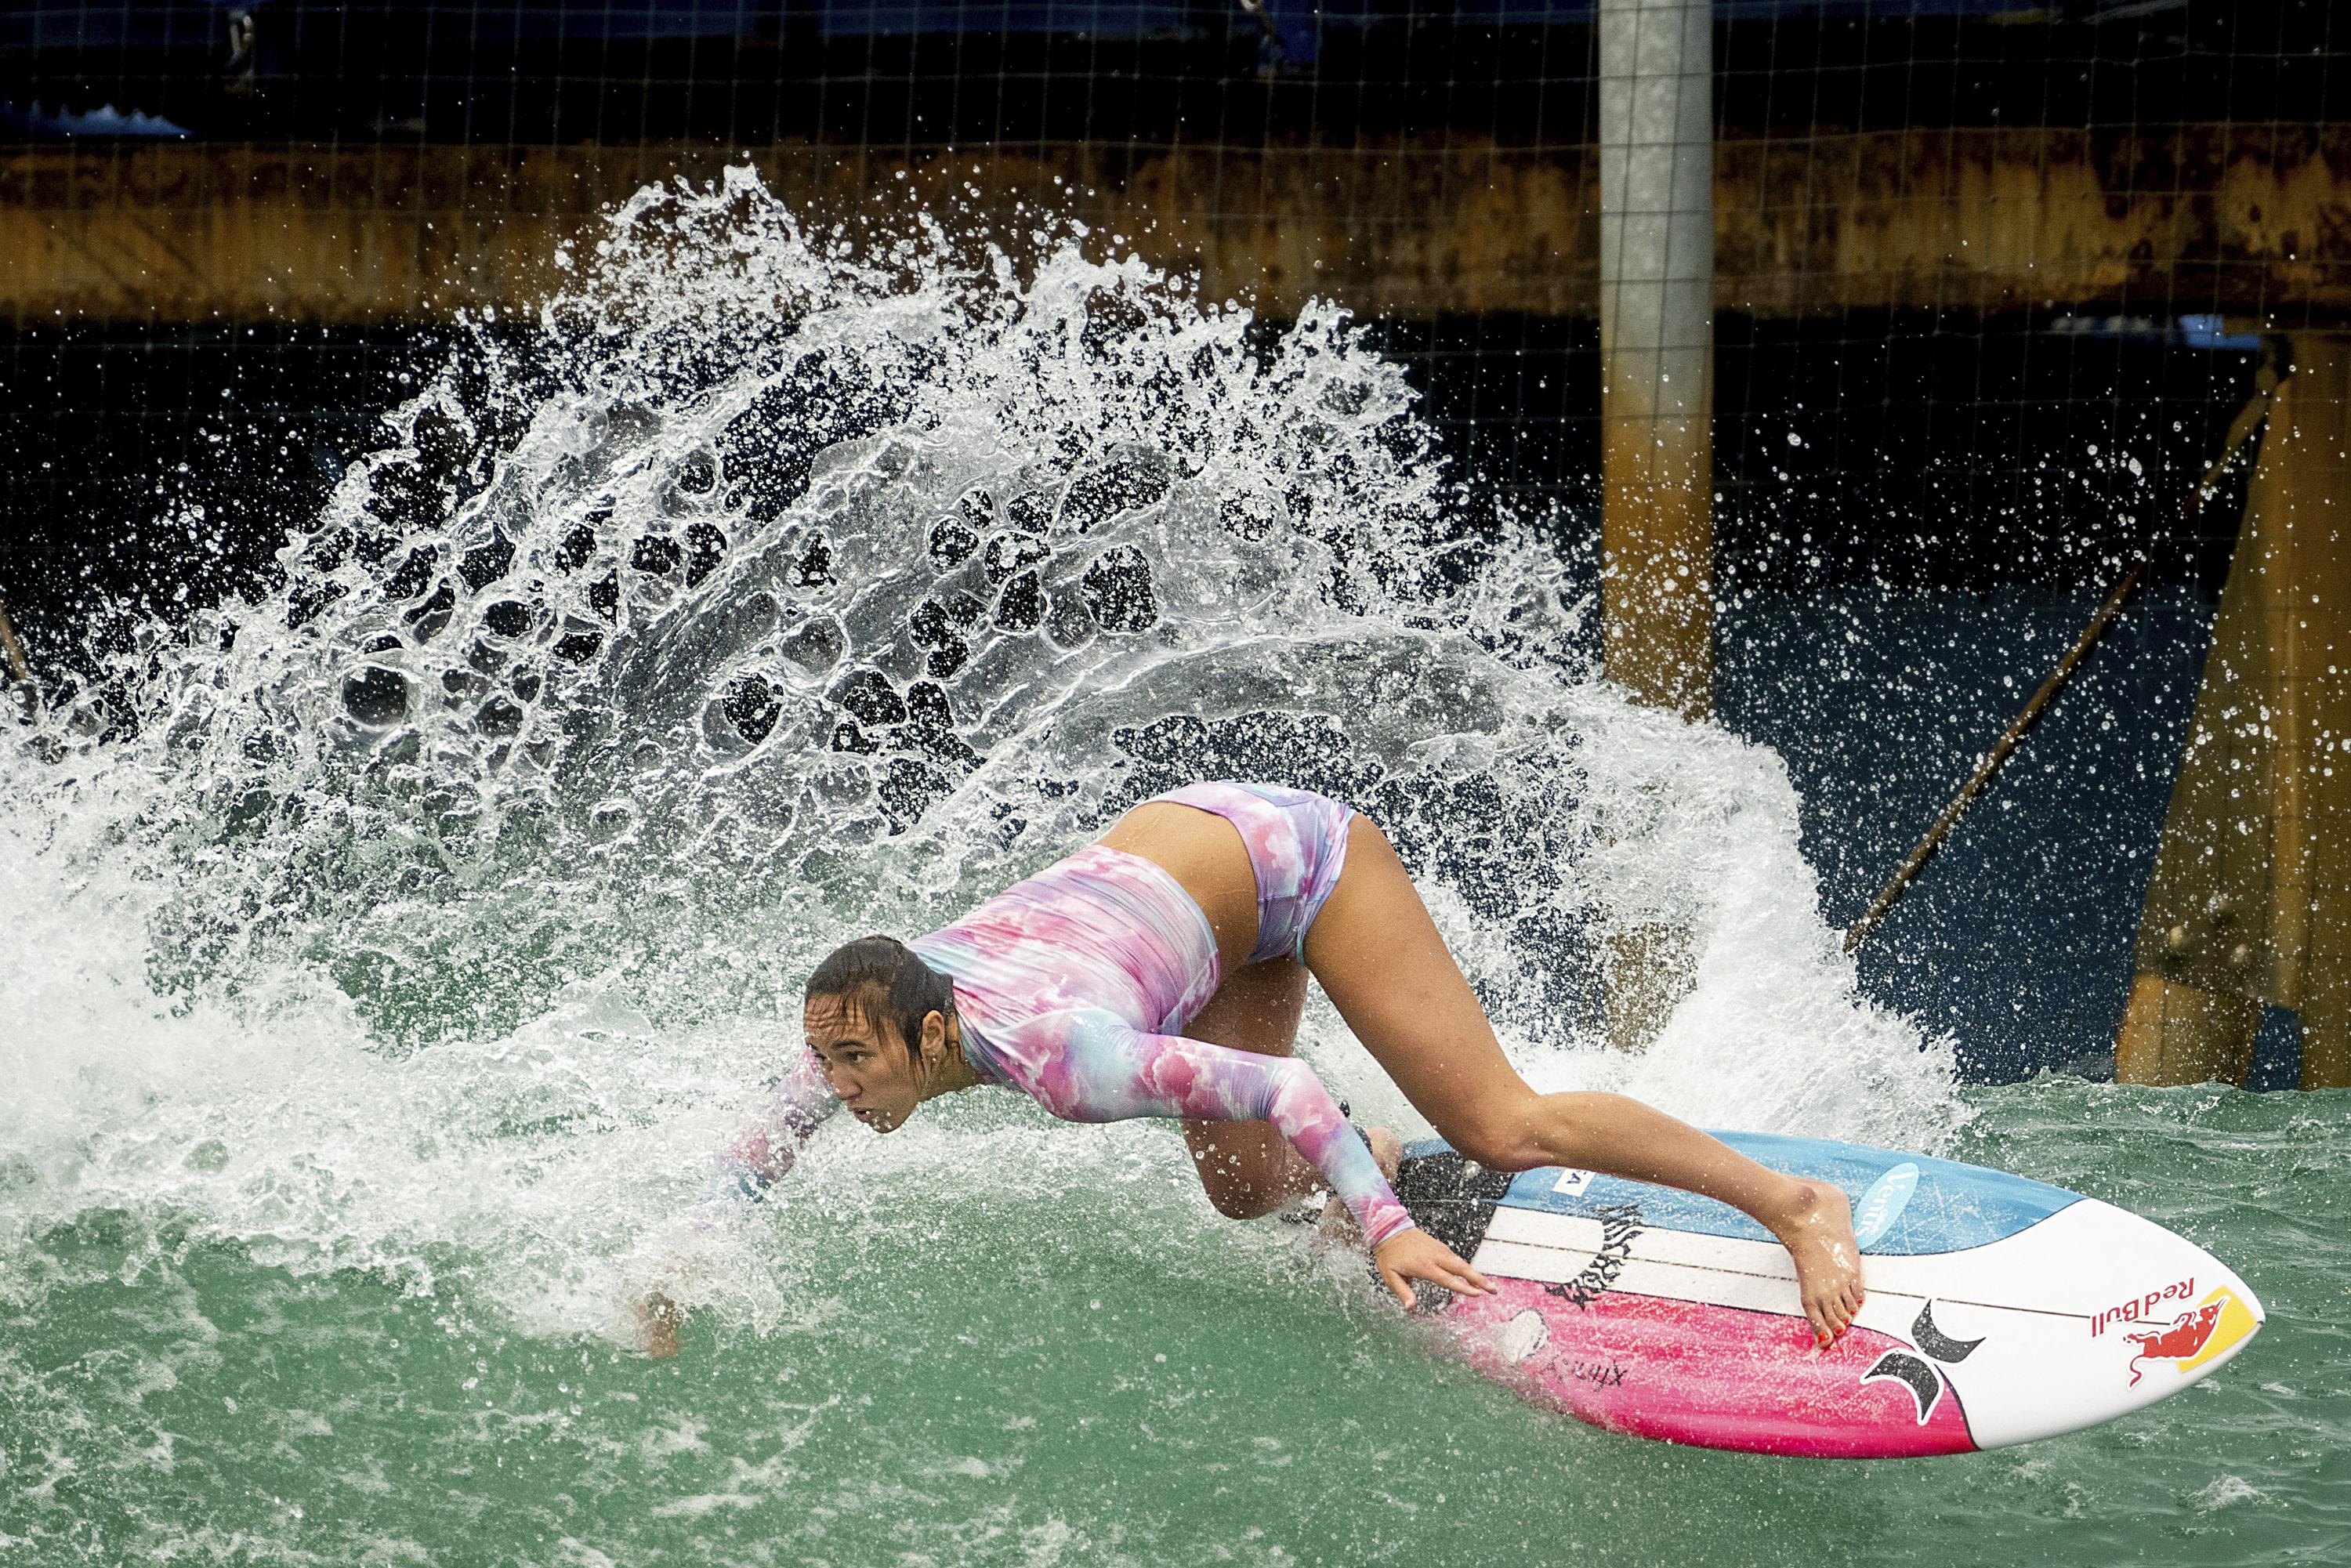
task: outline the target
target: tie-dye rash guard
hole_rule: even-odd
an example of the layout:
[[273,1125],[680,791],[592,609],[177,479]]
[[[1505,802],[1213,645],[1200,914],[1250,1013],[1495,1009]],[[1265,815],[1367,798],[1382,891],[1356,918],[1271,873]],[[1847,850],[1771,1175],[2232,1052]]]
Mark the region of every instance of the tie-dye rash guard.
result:
[[[1221,977],[1218,954],[1205,914],[1170,873],[1148,860],[1092,844],[987,901],[965,919],[908,945],[926,964],[952,979],[966,1058],[985,1079],[1022,1091],[1063,1120],[1101,1123],[1145,1116],[1270,1123],[1322,1174],[1374,1247],[1414,1224],[1337,1104],[1311,1070],[1294,1059],[1238,1051],[1182,1037],[1177,1031],[1213,997]],[[1240,831],[1261,885],[1259,956],[1295,950],[1338,875],[1348,810],[1321,797],[1259,786],[1199,785],[1167,798],[1225,816]],[[769,1117],[730,1148],[721,1183],[754,1195],[789,1169],[797,1145],[836,1107],[812,1052],[778,1085]]]

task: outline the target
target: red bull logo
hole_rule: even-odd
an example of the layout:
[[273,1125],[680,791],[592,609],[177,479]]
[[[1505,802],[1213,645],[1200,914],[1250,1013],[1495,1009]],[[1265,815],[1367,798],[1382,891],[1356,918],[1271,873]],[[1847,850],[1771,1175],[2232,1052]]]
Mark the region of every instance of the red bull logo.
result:
[[2196,1358],[2205,1348],[2220,1319],[2227,1300],[2214,1301],[2176,1316],[2168,1327],[2149,1333],[2132,1333],[2123,1337],[2140,1347],[2130,1361],[2130,1385],[2135,1387],[2141,1379],[2140,1363],[2155,1359],[2170,1359],[2183,1363]]
[[2191,1276],[2095,1314],[2089,1322],[2092,1337],[2100,1337],[2108,1327],[2119,1323],[2149,1319],[2166,1301],[2189,1300],[2194,1296],[2195,1280]]

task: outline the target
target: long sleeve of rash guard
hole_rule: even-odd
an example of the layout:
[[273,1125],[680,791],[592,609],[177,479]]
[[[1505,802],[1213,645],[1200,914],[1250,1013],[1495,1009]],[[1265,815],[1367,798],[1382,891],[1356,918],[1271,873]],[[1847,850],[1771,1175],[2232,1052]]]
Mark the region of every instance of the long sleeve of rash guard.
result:
[[1372,1248],[1414,1225],[1367,1148],[1314,1072],[1297,1059],[1239,1051],[1177,1036],[1142,1032],[1104,1009],[1082,1009],[1039,1015],[989,1034],[987,1054],[1009,1082],[1063,1120],[1097,1123],[1155,1116],[1207,1121],[1269,1121],[1313,1165],[1354,1215]]
[[790,1170],[801,1147],[821,1122],[841,1108],[813,1052],[804,1050],[793,1067],[772,1085],[768,1108],[760,1120],[743,1129],[729,1143],[715,1163],[707,1190],[710,1196],[741,1196],[758,1201],[764,1197],[767,1188]]

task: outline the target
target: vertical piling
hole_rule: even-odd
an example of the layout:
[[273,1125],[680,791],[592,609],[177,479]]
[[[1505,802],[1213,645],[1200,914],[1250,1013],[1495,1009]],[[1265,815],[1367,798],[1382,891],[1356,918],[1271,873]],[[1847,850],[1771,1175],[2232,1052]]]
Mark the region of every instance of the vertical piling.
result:
[[[1602,600],[1604,673],[1640,701],[1701,719],[1710,713],[1714,603],[1711,510],[1711,421],[1714,265],[1712,12],[1708,0],[1601,0],[1599,10],[1600,110],[1600,310],[1604,501]],[[1695,957],[1688,931],[1676,925],[1645,923],[1611,935],[1604,967],[1610,1042],[1628,1051],[1646,1044],[1695,981]]]
[[0,603],[0,688],[18,711],[18,718],[31,721],[38,716],[40,706],[39,692],[4,603]]
[[1710,711],[1713,613],[1711,447],[1714,251],[1711,6],[1707,0],[1600,0],[1600,327],[1603,366],[1604,629],[1605,673],[1642,700],[1701,718]]
[[28,684],[32,678],[29,666],[7,614],[5,602],[0,602],[0,664],[13,682]]
[[2351,1087],[2351,340],[2313,334],[2292,338],[2290,373],[2279,386],[2264,434],[2137,939],[2134,982],[2116,1045],[2118,1079],[2153,1084],[2244,1079],[2263,1003],[2295,1009],[2303,1027],[2303,1088]]

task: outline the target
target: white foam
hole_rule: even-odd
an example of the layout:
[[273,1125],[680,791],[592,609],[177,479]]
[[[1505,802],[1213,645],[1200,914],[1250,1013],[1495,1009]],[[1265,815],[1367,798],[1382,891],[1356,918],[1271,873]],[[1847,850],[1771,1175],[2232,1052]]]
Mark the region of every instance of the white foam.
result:
[[[1201,770],[1274,772],[1350,794],[1427,866],[1428,900],[1524,1070],[1544,1086],[1618,1086],[1696,1120],[1925,1145],[1956,1125],[1949,1051],[1866,1003],[1817,912],[1786,772],[1767,750],[1626,702],[1583,662],[1592,605],[1552,542],[1505,515],[1469,533],[1400,370],[1365,348],[1343,313],[1314,306],[1261,357],[1245,313],[1209,310],[1140,263],[1098,264],[1064,238],[1030,270],[952,247],[916,218],[901,250],[836,249],[739,170],[716,192],[650,188],[627,205],[528,356],[483,331],[392,421],[399,444],[351,467],[271,593],[142,644],[37,736],[0,745],[0,1158],[20,1254],[42,1226],[97,1207],[176,1217],[276,1266],[373,1270],[421,1291],[455,1270],[533,1324],[607,1327],[626,1270],[789,1044],[794,990],[810,958],[847,934],[934,924],[1065,848],[1136,792]],[[1169,1178],[1161,1145],[1138,1134],[980,1121],[890,1139],[893,1160],[984,1162],[1045,1186]],[[1594,969],[1609,932],[1663,923],[1693,934],[1698,984],[1645,1057],[1602,1048]],[[775,1285],[775,1254],[743,1238],[717,1244],[722,1294],[766,1322],[822,1310]],[[1326,1009],[1311,1017],[1308,1052],[1374,1114],[1410,1115]]]

